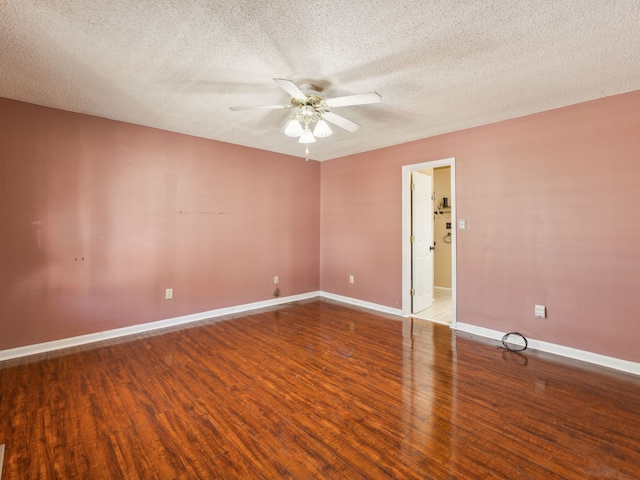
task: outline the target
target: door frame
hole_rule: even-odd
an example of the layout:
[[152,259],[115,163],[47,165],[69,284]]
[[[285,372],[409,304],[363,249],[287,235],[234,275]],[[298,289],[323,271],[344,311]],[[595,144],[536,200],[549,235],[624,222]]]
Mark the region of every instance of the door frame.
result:
[[456,293],[457,287],[456,268],[456,210],[457,204],[455,186],[455,157],[403,166],[402,171],[402,315],[406,317],[411,316],[411,297],[410,293],[411,285],[411,246],[410,242],[411,228],[411,192],[410,188],[411,172],[423,169],[449,166],[451,175],[451,202],[452,242],[451,246],[452,252],[451,262],[452,276],[452,317],[451,328],[455,328],[457,322],[456,305]]

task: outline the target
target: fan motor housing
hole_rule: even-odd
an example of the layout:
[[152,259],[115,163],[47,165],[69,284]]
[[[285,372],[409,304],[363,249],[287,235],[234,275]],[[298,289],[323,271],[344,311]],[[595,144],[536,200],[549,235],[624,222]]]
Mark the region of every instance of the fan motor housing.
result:
[[315,95],[307,95],[307,99],[303,101],[293,98],[291,100],[291,104],[296,108],[300,108],[305,106],[309,106],[315,109],[315,108],[320,107],[323,101],[322,97]]

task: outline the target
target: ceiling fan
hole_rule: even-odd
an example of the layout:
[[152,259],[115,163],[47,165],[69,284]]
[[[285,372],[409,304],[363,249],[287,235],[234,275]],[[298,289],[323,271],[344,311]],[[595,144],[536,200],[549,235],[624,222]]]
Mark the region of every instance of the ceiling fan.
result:
[[[292,97],[290,103],[285,105],[243,106],[229,107],[234,111],[266,109],[296,109],[284,129],[284,133],[291,137],[299,137],[299,142],[305,144],[314,143],[317,138],[328,137],[332,133],[327,121],[350,132],[354,132],[359,129],[360,125],[332,112],[332,108],[347,106],[381,103],[381,96],[375,92],[331,98],[324,98],[314,85],[310,85],[306,93],[291,80],[275,78],[273,80]],[[311,127],[315,122],[315,126],[312,132]]]

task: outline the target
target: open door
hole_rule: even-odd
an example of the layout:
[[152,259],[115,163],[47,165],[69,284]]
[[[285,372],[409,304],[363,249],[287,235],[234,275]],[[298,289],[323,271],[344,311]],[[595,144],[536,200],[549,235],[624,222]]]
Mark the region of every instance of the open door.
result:
[[418,172],[411,172],[411,245],[412,267],[412,313],[417,313],[431,306],[433,302],[434,248],[433,210],[432,189],[432,177]]

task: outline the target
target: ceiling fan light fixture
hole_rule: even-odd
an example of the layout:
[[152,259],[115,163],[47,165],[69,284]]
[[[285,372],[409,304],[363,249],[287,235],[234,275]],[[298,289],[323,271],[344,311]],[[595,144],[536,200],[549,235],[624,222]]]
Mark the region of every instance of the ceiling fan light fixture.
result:
[[293,116],[288,123],[284,131],[285,135],[292,137],[300,137],[303,133],[303,129],[299,121]]
[[307,144],[316,142],[316,140],[314,136],[311,131],[307,128],[305,128],[301,136],[300,135],[299,143],[303,143]]
[[312,134],[316,137],[321,138],[327,137],[332,134],[332,130],[324,119],[320,118],[317,123]]
[[299,138],[299,143],[305,144],[307,148],[305,152],[308,160],[308,144],[316,142],[316,138],[322,138],[332,135],[332,130],[327,121],[349,132],[356,132],[360,125],[332,112],[332,108],[339,107],[380,103],[381,97],[377,92],[373,92],[330,98],[325,98],[322,94],[320,89],[312,84],[306,89],[306,93],[290,80],[279,78],[274,78],[275,83],[284,90],[292,97],[289,104],[271,105],[237,106],[230,107],[232,111],[252,110],[295,109],[293,114],[288,121],[282,132],[291,137]]
[[314,113],[315,113],[314,109],[310,106],[309,105],[305,105],[300,108],[300,112],[303,117],[307,117],[309,118],[313,117]]

